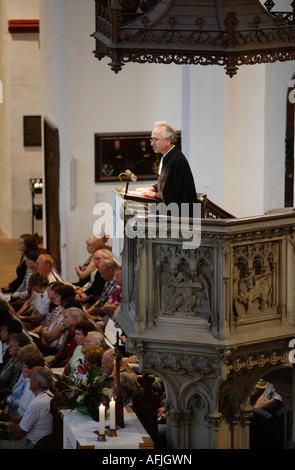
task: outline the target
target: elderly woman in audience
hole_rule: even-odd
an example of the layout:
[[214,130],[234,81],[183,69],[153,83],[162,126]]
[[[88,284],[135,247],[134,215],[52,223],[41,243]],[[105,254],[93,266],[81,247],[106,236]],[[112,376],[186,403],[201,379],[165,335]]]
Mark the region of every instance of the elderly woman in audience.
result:
[[96,268],[93,258],[94,253],[99,249],[104,248],[104,240],[93,235],[90,235],[86,240],[86,249],[90,255],[82,266],[76,264],[75,268],[76,272],[79,278],[79,281],[73,284],[82,287],[88,282],[90,281],[90,275]]
[[33,330],[33,333],[38,334],[40,338],[40,349],[43,355],[52,355],[56,354],[57,350],[62,346],[66,336],[66,330],[62,322],[63,322],[64,315],[66,308],[71,306],[81,308],[81,304],[74,298],[74,290],[72,286],[60,283],[55,283],[49,292],[49,296],[56,306],[50,314],[50,318],[48,322],[47,321],[39,328]]
[[46,357],[46,361],[50,364],[51,367],[57,368],[64,367],[68,362],[72,356],[77,345],[75,338],[75,326],[78,322],[83,320],[85,317],[83,310],[75,307],[70,307],[65,311],[63,320],[62,322],[67,331],[67,336],[63,346],[54,357]]
[[73,374],[79,364],[83,358],[82,350],[87,336],[90,331],[95,331],[96,329],[94,324],[87,320],[82,320],[75,325],[75,338],[77,345],[72,356],[69,361],[66,365],[64,369],[64,375],[68,376]]
[[17,356],[21,363],[21,369],[22,373],[12,390],[11,394],[6,398],[5,405],[5,410],[0,415],[0,420],[4,421],[19,422],[24,414],[27,407],[34,397],[33,393],[30,389],[30,382],[29,378],[33,368],[37,366],[44,366],[44,359],[40,352],[35,344],[31,343],[20,348],[17,354]]
[[6,397],[11,393],[14,386],[17,382],[21,373],[21,363],[17,355],[20,348],[31,342],[27,334],[23,333],[16,333],[11,336],[9,343],[9,355],[10,357],[4,366],[0,373],[0,400],[2,400]]
[[22,253],[20,261],[16,269],[17,278],[8,285],[1,288],[4,293],[12,293],[16,291],[16,290],[21,284],[23,280],[26,273],[27,267],[24,258],[24,252],[29,249],[38,249],[39,241],[39,236],[30,234],[23,234],[19,237],[18,244],[18,250]]
[[97,331],[89,331],[87,335],[84,342],[84,348],[88,348],[94,346],[99,346],[106,350],[108,349],[108,346],[106,344],[104,335],[101,332]]
[[89,348],[83,348],[82,350],[83,358],[80,363],[76,368],[74,372],[71,377],[74,381],[85,380],[91,368],[101,369],[101,364],[102,356],[105,350],[99,346],[93,346]]

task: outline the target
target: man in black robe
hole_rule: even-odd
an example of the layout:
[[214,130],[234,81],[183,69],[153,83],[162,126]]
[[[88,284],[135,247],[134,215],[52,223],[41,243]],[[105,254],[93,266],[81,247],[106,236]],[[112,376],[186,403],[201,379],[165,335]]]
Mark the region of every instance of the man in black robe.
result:
[[189,205],[189,216],[193,216],[193,204],[197,202],[197,195],[193,176],[188,162],[186,158],[176,146],[177,134],[171,125],[164,121],[156,122],[151,135],[151,145],[155,153],[161,153],[162,157],[159,168],[157,185],[150,187],[137,188],[137,192],[141,195],[156,198],[168,205],[171,203],[177,203],[179,210],[179,215],[186,216],[188,215],[187,211],[180,206],[185,203]]

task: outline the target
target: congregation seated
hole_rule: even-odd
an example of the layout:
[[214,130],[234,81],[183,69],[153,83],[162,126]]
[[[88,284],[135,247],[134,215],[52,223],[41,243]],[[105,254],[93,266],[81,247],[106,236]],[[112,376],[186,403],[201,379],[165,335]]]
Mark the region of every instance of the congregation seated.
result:
[[20,332],[22,333],[13,333],[10,338],[8,347],[9,355],[8,359],[1,370],[0,375],[0,400],[4,399],[11,393],[14,386],[17,382],[21,373],[21,363],[18,357],[18,352],[21,347],[26,345],[30,343],[30,340],[27,334]]
[[[115,276],[114,276],[116,284],[116,286],[111,295],[111,296],[107,302],[102,306],[95,309],[95,315],[99,315],[101,316],[108,315],[108,317],[113,318],[114,314],[118,312],[118,308],[120,307],[121,301],[122,278],[122,270],[121,268],[117,268],[115,272]],[[88,311],[89,312],[90,308]]]
[[84,344],[83,343],[84,348],[88,348],[94,346],[99,346],[103,348],[105,350],[109,349],[108,348],[105,341],[105,337],[103,335],[100,331],[89,331],[85,339]]
[[0,363],[0,375],[7,362],[10,358],[9,349],[9,345],[12,335],[18,333],[22,333],[22,325],[19,321],[12,318],[10,312],[6,309],[3,306],[0,310],[0,339],[2,343],[2,363]]
[[[65,312],[68,308],[73,307],[80,309],[82,308],[81,304],[76,298],[69,296],[70,297],[64,296],[66,297],[59,299],[58,297],[55,301],[59,304],[59,309],[55,311],[55,315],[48,326],[44,326],[37,332],[39,339],[38,343],[42,354],[46,356],[51,355],[55,355],[59,349],[61,349],[66,339],[67,335],[67,330],[64,325],[63,322]],[[59,291],[60,286],[57,287]]]
[[30,383],[29,378],[33,368],[37,366],[44,366],[44,359],[38,348],[35,344],[31,343],[20,348],[17,354],[17,358],[21,361],[21,373],[18,380],[12,389],[11,394],[1,401],[1,407],[3,410],[0,414],[0,420],[2,421],[19,422],[24,414],[28,405],[32,400],[34,396],[30,388]]
[[2,293],[14,293],[22,283],[26,273],[27,267],[25,262],[24,255],[25,251],[31,249],[38,249],[40,240],[38,235],[26,234],[22,234],[19,238],[17,247],[21,253],[21,257],[18,265],[16,268],[16,273],[17,277],[11,282],[8,285],[1,287]]
[[102,356],[104,352],[103,348],[99,346],[93,346],[91,347],[82,349],[82,358],[80,363],[76,367],[70,378],[76,381],[85,380],[87,377],[91,368],[99,369],[100,371],[101,367]]
[[49,390],[53,382],[53,375],[49,369],[41,366],[34,368],[31,374],[30,381],[30,388],[34,395],[34,399],[29,404],[20,422],[9,428],[0,430],[0,448],[5,449],[32,449],[40,439],[51,434],[53,429],[52,424],[52,415],[50,411],[50,407],[53,396]]
[[54,261],[51,255],[50,255],[46,253],[42,253],[44,254],[40,254],[36,261],[36,270],[41,273],[45,274],[48,278],[49,282],[51,282],[58,281],[63,282],[63,280],[58,272],[54,266]]
[[95,236],[96,235],[90,235],[86,240],[86,249],[90,255],[81,267],[81,265],[76,265],[75,270],[79,278],[78,282],[73,283],[74,285],[82,287],[90,281],[91,274],[96,268],[93,257],[95,252],[100,249],[104,249],[104,243],[103,239]]
[[105,281],[104,287],[100,297],[87,311],[94,319],[102,329],[104,329],[109,318],[107,314],[102,311],[101,308],[110,301],[113,293],[118,286],[116,280],[115,276],[118,265],[113,261],[103,260],[100,265],[98,269],[102,277]]
[[27,268],[25,276],[21,284],[10,297],[10,303],[15,310],[20,308],[23,303],[30,297],[31,290],[32,288],[29,283],[31,275],[36,272],[36,261],[40,253],[40,250],[34,249],[35,250],[29,249],[24,252],[24,260]]
[[72,375],[75,371],[80,362],[84,357],[83,353],[83,349],[85,341],[87,336],[90,331],[95,331],[95,326],[87,320],[83,320],[74,325],[75,331],[75,340],[77,345],[72,356],[69,360],[67,364],[65,365],[63,374],[66,376]]
[[54,357],[46,357],[47,363],[53,368],[57,368],[64,367],[68,362],[72,356],[77,345],[75,338],[75,325],[84,319],[84,313],[81,309],[74,307],[70,307],[65,311],[63,320],[62,322],[67,331],[67,335],[62,348]]
[[[136,392],[138,388],[137,376],[134,373],[126,371],[122,371],[121,373],[120,371],[120,387],[122,402],[123,407],[128,406],[132,407],[133,405],[133,400]],[[115,387],[115,389],[115,394],[117,391]]]
[[[112,348],[108,348],[104,353],[102,357],[102,367],[108,376],[113,374],[114,366],[114,358],[115,350]],[[133,355],[129,357],[121,357],[120,365],[120,369],[121,371],[125,369],[126,367],[128,371],[133,372],[133,370],[131,366],[133,364],[138,364],[138,358],[135,356],[137,355]]]
[[32,293],[31,297],[27,300],[17,314],[18,318],[23,322],[26,328],[30,330],[34,328],[45,321],[47,314],[49,310],[50,300],[47,294],[47,289],[49,282],[48,278],[44,273],[36,272],[31,275],[29,283],[32,288]]
[[106,281],[102,277],[98,268],[104,259],[112,260],[113,258],[112,254],[109,250],[104,248],[96,251],[93,256],[93,260],[95,265],[95,270],[91,275],[91,281],[82,287],[77,286],[76,289],[77,298],[84,304],[86,309],[90,307],[99,299],[101,295]]
[[[36,354],[37,365],[44,365],[44,358],[49,369],[53,367],[53,373],[57,374],[54,368],[63,368],[63,376],[55,375],[58,380],[64,377],[73,377],[78,380],[87,374],[92,367],[103,368],[108,375],[113,375],[114,360],[113,356],[114,350],[106,345],[106,336],[103,332],[107,322],[118,312],[121,300],[122,271],[110,250],[100,249],[94,253],[99,259],[95,263],[94,277],[101,280],[103,286],[92,305],[87,304],[88,296],[84,305],[89,308],[84,310],[77,294],[86,292],[87,288],[74,287],[63,281],[49,281],[50,277],[44,266],[52,266],[49,255],[43,253],[38,256],[36,263],[38,270],[29,277],[46,279],[46,288],[38,294],[47,297],[48,306],[47,315],[43,316],[41,325],[32,327],[26,322],[29,318],[20,311],[18,325],[28,327],[32,336],[36,343],[30,343],[29,347],[38,348],[40,355]],[[15,412],[13,420],[20,425],[15,434],[11,434],[9,441],[21,440],[23,446],[26,441],[25,437],[31,441],[30,446],[34,445],[39,439],[27,437],[26,433],[26,426],[21,427],[21,423],[27,423],[22,419],[23,407],[16,412],[17,401],[21,398],[20,403],[24,404],[26,399],[34,397],[29,393],[28,382],[25,370],[29,373],[34,370],[35,364],[29,359],[18,359],[24,368],[19,370],[18,380],[13,385],[10,391],[10,395],[4,397],[5,411],[11,413]],[[138,365],[138,359],[135,355],[129,356],[122,357],[120,372],[121,382],[121,390],[124,406],[130,406],[133,402],[134,392],[138,386],[137,375],[130,366],[134,364]],[[105,366],[108,359],[109,369]],[[37,308],[34,304],[29,308]],[[25,335],[29,341],[29,336]]]

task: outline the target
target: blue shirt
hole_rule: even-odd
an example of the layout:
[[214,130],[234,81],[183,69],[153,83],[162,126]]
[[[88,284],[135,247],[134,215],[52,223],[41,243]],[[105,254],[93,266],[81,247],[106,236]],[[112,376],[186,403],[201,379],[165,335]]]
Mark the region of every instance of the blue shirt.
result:
[[10,413],[18,409],[20,400],[27,388],[29,388],[30,383],[29,378],[24,378],[22,374],[21,374],[18,380],[14,386],[11,393],[7,398],[6,402],[7,408],[7,412]]

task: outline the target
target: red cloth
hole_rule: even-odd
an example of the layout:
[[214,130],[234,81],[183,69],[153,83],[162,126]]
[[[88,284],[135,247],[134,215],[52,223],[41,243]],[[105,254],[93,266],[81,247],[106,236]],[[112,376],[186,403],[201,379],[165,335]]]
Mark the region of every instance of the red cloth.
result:
[[61,350],[57,355],[54,361],[55,362],[59,362],[71,358],[77,345],[75,338],[75,329],[72,329],[68,334],[63,346]]

